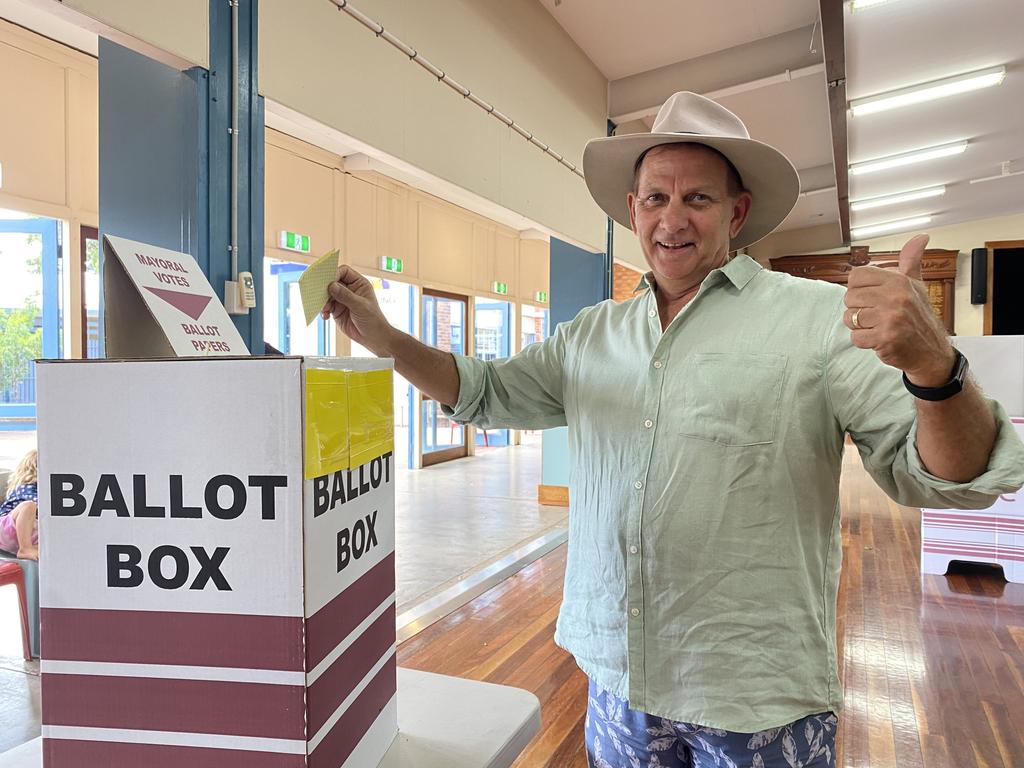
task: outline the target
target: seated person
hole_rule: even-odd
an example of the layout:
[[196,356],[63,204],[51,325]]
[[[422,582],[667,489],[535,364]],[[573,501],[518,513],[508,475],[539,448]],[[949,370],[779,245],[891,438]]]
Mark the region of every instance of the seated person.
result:
[[38,500],[37,481],[37,471],[38,455],[36,449],[31,449],[22,459],[10,477],[9,485],[11,489],[6,498],[0,505],[0,549],[24,559],[38,560],[37,504]]

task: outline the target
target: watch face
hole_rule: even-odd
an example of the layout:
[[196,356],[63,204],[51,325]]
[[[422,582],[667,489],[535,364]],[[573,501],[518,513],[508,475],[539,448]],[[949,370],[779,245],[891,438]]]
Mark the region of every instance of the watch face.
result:
[[962,385],[963,385],[966,379],[968,368],[968,362],[966,357],[958,350],[956,352],[957,358],[955,366],[955,372],[952,379]]

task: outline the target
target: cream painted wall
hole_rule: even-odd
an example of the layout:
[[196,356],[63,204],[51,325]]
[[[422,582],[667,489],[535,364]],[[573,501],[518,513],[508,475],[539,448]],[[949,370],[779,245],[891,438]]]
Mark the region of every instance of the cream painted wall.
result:
[[[158,0],[63,0],[64,5],[111,27],[200,66],[208,67],[209,57],[208,31],[209,23],[209,0],[175,0],[171,2],[162,2]],[[284,5],[283,0],[272,0],[267,4],[279,3]]]
[[[260,5],[260,89],[265,96],[383,151],[532,219],[553,230],[604,251],[605,219],[590,197],[582,180],[468,101],[463,99],[326,0],[271,0]],[[426,3],[397,0],[359,0],[357,7],[455,78],[578,165],[585,141],[606,132],[607,81],[536,0],[432,0]]]
[[[1024,239],[1024,214],[978,220],[927,230],[931,237],[928,247],[959,250],[955,288],[954,329],[957,335],[975,336],[983,334],[983,305],[971,305],[970,300],[970,251],[974,248],[983,247],[986,241],[1011,240]],[[869,240],[855,241],[854,245],[868,245],[872,251],[900,250],[913,233],[905,233]]]
[[615,222],[614,227],[614,237],[613,254],[615,259],[629,263],[645,273],[649,269],[636,235],[630,230]]

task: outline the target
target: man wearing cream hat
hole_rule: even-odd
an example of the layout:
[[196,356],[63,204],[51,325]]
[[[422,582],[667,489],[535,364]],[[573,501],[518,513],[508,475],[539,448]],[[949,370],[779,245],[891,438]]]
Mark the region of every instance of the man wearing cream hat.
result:
[[835,611],[841,558],[838,489],[845,433],[851,434],[871,475],[892,499],[912,506],[982,508],[1024,484],[1024,450],[1000,405],[982,396],[931,310],[918,276],[927,237],[912,238],[902,250],[898,272],[863,266],[850,273],[849,289],[771,272],[736,251],[766,236],[785,219],[800,193],[796,170],[778,150],[750,138],[741,120],[717,103],[692,93],[675,93],[660,110],[651,133],[595,139],[586,146],[583,163],[589,192],[606,213],[637,234],[649,266],[645,293],[629,301],[590,306],[544,341],[507,360],[487,362],[433,350],[388,325],[365,278],[343,265],[324,309],[347,335],[381,356],[395,357],[397,371],[444,405],[455,420],[483,427],[543,428],[568,425],[571,458],[569,555],[556,641],[572,653],[591,681],[586,733],[589,761],[596,766],[733,766],[821,768],[834,765],[836,718],[843,704],[836,657]]

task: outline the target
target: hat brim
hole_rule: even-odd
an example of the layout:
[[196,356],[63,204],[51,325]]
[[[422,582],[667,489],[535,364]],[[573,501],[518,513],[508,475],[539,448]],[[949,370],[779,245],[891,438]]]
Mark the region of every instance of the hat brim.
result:
[[780,152],[771,146],[755,140],[731,137],[697,136],[691,137],[675,133],[643,133],[593,139],[586,144],[583,157],[583,166],[586,183],[595,202],[614,220],[627,228],[631,228],[627,195],[632,192],[635,164],[640,155],[655,146],[678,143],[694,143],[709,146],[728,158],[740,174],[744,186],[754,197],[750,213],[742,229],[729,245],[732,250],[738,250],[756,242],[774,231],[791,212],[799,196],[800,186],[798,174],[791,162]]

